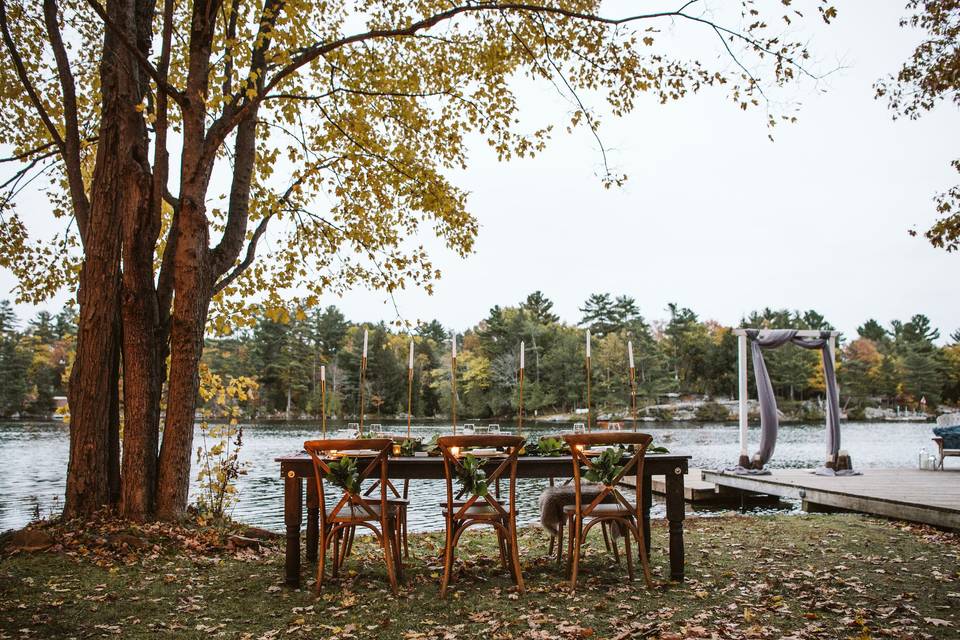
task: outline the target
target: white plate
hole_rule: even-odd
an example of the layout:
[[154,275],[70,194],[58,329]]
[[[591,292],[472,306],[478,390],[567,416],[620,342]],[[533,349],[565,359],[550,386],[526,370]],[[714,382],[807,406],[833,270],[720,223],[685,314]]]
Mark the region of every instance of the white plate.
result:
[[477,449],[472,449],[467,452],[477,456],[490,456],[498,454],[500,452],[495,448],[475,448]]

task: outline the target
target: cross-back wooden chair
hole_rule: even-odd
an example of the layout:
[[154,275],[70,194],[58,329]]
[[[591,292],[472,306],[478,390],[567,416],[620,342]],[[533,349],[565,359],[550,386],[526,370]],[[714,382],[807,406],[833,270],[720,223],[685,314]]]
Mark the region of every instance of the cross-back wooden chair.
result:
[[[451,580],[456,545],[464,531],[470,527],[480,525],[491,525],[497,533],[501,562],[511,575],[520,592],[525,591],[517,546],[516,503],[516,485],[517,457],[526,440],[518,436],[496,435],[475,435],[471,436],[447,436],[438,438],[438,445],[443,457],[446,487],[446,504],[442,506],[446,529],[444,552],[444,569],[440,591],[441,598],[445,597],[447,588]],[[486,476],[484,484],[487,489],[484,495],[455,496],[453,482],[464,469],[462,461],[469,452],[465,451],[468,447],[504,449],[505,457],[491,459],[485,470],[500,461],[495,469]],[[509,474],[509,494],[506,506],[492,488],[505,474]]]
[[[599,523],[602,527],[609,524],[623,532],[629,579],[634,580],[633,561],[630,545],[631,536],[635,539],[647,588],[653,587],[643,530],[642,509],[643,484],[648,481],[644,476],[643,470],[645,453],[652,440],[652,435],[630,432],[607,432],[602,433],[564,435],[565,439],[570,446],[573,459],[575,503],[564,508],[569,530],[568,543],[568,561],[571,589],[576,587],[581,548],[590,529]],[[615,446],[620,445],[632,447],[631,457],[622,463],[623,468],[609,484],[602,484],[595,496],[588,502],[583,498],[581,465],[588,469],[594,468],[594,462],[585,452],[595,446]],[[635,476],[635,496],[632,502],[617,488],[624,476]],[[614,536],[611,544],[619,544]]]
[[[317,593],[321,590],[324,577],[327,547],[333,546],[332,574],[335,578],[347,554],[347,541],[351,539],[357,527],[370,529],[383,550],[387,574],[393,592],[397,593],[398,579],[402,578],[402,562],[400,547],[399,507],[388,502],[388,458],[393,445],[391,439],[330,439],[305,441],[304,448],[312,458],[320,509],[319,544],[317,583]],[[356,493],[344,489],[338,500],[328,508],[324,486],[332,472],[329,465],[332,451],[365,450],[375,451],[374,455],[359,457],[351,456],[357,463],[359,480]],[[366,479],[379,482],[379,496],[363,496],[363,484]]]
[[[409,479],[404,480],[402,494],[388,478],[387,485],[389,492],[387,500],[389,505],[397,507],[399,534],[403,549],[404,557],[409,558],[408,528],[409,484]],[[380,487],[380,483],[377,479],[364,491],[364,496],[370,496]],[[354,533],[352,532],[346,541],[343,557],[349,555],[352,545]],[[394,442],[394,447],[398,443]]]

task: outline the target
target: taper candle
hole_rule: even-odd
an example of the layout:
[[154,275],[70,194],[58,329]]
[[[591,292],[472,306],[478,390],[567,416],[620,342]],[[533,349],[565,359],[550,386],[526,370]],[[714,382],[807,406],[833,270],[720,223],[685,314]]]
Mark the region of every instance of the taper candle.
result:
[[414,361],[414,341],[412,340],[410,341],[409,354],[408,369],[413,369]]
[[363,358],[367,358],[368,338],[368,332],[365,328],[364,332],[363,343],[363,349],[362,354]]
[[591,357],[591,336],[589,328],[586,332],[586,357],[589,358]]
[[521,341],[520,346],[520,369],[525,369],[525,345],[523,341]]
[[452,357],[455,358],[457,357],[457,337],[455,332],[454,334],[453,332],[451,341],[452,345]]
[[320,380],[324,382],[326,378],[325,373],[325,365],[321,365],[320,376]]
[[634,356],[633,352],[632,341],[628,341],[628,350],[629,366],[632,370],[634,367]]

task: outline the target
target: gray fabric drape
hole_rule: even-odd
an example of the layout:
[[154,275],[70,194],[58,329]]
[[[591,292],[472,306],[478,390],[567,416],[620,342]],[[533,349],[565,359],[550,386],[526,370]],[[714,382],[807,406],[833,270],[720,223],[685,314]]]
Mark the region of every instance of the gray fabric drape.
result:
[[757,453],[760,459],[761,465],[765,465],[771,458],[775,449],[776,440],[778,429],[778,416],[775,395],[762,352],[762,348],[777,348],[791,341],[796,335],[796,330],[776,330],[765,332],[762,336],[755,332],[748,332],[751,350],[751,356],[757,389],[760,408],[761,428],[760,448]]
[[[820,349],[822,354],[828,409],[826,413],[826,452],[828,460],[837,461],[840,448],[839,398],[833,358],[829,348],[830,332],[822,332],[820,338],[807,338],[797,337],[797,330],[774,330],[766,331],[748,330],[746,333],[751,345],[751,360],[753,365],[760,407],[761,427],[760,446],[755,458],[759,458],[761,466],[766,465],[774,453],[779,422],[776,401],[772,385],[761,350],[768,348],[777,348],[789,342],[804,349]],[[832,469],[821,467],[815,472],[822,475],[836,475]],[[764,471],[755,469],[750,470],[738,468],[738,472],[764,473]],[[850,475],[856,472],[848,470],[839,474]]]

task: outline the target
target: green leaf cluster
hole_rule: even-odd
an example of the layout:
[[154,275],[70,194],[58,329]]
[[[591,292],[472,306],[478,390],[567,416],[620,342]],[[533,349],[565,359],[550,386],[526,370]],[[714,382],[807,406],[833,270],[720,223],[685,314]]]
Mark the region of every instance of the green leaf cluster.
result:
[[421,443],[418,439],[406,438],[400,444],[400,452],[402,456],[410,457],[414,455],[414,453],[420,450]]
[[610,487],[615,481],[617,477],[624,469],[624,465],[620,464],[624,457],[624,451],[618,447],[614,447],[603,451],[600,455],[593,460],[591,467],[582,467],[582,476],[589,481],[599,483]]
[[481,497],[486,496],[488,492],[488,487],[486,483],[486,473],[483,468],[483,459],[468,453],[460,460],[461,464],[456,469],[457,480],[459,489],[472,496]]
[[333,483],[348,493],[353,494],[359,493],[360,489],[360,477],[358,468],[355,460],[349,456],[342,456],[342,457],[327,464],[330,470],[330,472],[327,477]]
[[562,438],[546,436],[541,438],[538,443],[537,450],[540,455],[550,457],[556,457],[564,454],[569,450],[566,443]]

